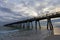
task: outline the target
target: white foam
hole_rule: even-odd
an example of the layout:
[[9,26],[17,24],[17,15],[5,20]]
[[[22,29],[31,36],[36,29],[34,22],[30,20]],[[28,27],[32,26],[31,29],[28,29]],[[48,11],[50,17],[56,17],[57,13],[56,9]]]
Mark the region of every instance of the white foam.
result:
[[4,33],[15,32],[20,30],[15,29],[17,30],[12,30],[6,31],[8,30],[0,31],[0,33]]

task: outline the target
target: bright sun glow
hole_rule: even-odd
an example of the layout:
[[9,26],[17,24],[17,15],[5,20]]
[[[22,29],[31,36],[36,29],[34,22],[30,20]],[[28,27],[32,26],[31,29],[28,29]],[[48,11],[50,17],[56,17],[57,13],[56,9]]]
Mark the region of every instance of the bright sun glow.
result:
[[60,11],[60,8],[59,7],[55,9],[56,12]]

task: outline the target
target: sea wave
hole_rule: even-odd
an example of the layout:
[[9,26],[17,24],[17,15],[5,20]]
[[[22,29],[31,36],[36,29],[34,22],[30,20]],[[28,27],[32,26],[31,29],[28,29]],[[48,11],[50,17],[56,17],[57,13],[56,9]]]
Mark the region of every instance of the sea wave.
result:
[[20,30],[17,29],[15,30],[8,30],[10,31],[5,30],[1,30],[0,33],[4,33],[15,32]]

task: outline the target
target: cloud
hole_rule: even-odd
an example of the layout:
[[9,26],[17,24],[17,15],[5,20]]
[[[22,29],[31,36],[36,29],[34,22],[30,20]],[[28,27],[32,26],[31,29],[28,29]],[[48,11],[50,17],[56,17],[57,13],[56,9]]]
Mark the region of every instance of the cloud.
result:
[[5,20],[5,22],[13,22],[26,19],[29,18],[39,16],[41,16],[41,14],[49,13],[59,11],[60,9],[60,5],[59,7],[60,3],[60,0],[0,0],[0,21],[3,20]]
[[9,13],[14,13],[8,8],[0,7],[0,11],[6,12]]
[[59,4],[60,6],[60,0],[51,0],[48,2],[48,6],[47,4],[46,6],[43,10],[44,13],[46,13],[49,12],[47,13],[56,12],[58,7],[59,8],[60,8]]

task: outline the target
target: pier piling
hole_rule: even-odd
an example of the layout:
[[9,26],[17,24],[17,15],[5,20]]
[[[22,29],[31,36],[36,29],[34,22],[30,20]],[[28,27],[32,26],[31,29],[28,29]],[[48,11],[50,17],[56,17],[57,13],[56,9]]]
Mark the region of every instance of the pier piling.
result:
[[53,26],[50,18],[48,18],[47,21],[47,29],[53,30]]

